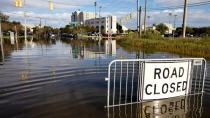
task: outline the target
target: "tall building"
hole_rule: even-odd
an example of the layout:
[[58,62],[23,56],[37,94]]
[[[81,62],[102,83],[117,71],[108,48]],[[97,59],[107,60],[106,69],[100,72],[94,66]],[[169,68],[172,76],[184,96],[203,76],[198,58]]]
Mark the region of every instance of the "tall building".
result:
[[80,12],[79,16],[80,22],[81,24],[85,24],[85,21],[91,19],[95,18],[95,13],[89,12]]
[[108,33],[116,34],[117,32],[117,17],[115,16],[109,16],[107,17],[98,18],[94,19],[90,19],[85,21],[85,25],[91,26],[96,28],[97,30],[98,33],[99,31],[100,26],[101,28],[101,33],[104,34],[110,34]]
[[85,22],[86,20],[95,18],[95,14],[90,12],[84,12],[77,11],[73,12],[71,16],[71,20],[72,24],[76,25],[74,26],[78,25],[82,25],[86,23]]
[[76,11],[72,13],[71,18],[71,23],[75,25],[76,26],[79,22],[79,15],[80,11]]

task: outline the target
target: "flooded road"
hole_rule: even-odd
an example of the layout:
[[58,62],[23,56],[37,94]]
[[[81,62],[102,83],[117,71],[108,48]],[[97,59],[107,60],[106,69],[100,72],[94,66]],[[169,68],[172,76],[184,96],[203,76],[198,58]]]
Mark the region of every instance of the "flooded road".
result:
[[[106,118],[110,117],[121,118],[133,118],[156,117],[154,116],[180,118],[189,117],[201,117],[205,118],[209,116],[208,113],[210,110],[210,78],[209,73],[207,76],[207,80],[204,95],[184,97],[185,98],[170,99],[163,101],[151,102],[128,106],[121,108],[113,109],[109,109],[109,113],[105,107],[106,103],[107,85],[104,77],[107,77],[108,65],[112,60],[117,59],[156,58],[179,58],[180,56],[168,53],[156,52],[151,54],[147,54],[140,52],[128,52],[122,48],[113,41],[111,46],[107,45],[106,41],[99,42],[89,41],[81,41],[55,40],[41,41],[31,40],[25,45],[17,49],[12,46],[10,51],[6,51],[4,62],[1,55],[0,76],[0,117],[3,118],[12,117],[23,118],[32,118],[49,117],[62,118],[66,117],[71,118]],[[158,103],[162,103],[159,107],[153,107]],[[210,72],[210,67],[208,62],[208,73]],[[148,111],[152,111],[154,114],[148,114]]]

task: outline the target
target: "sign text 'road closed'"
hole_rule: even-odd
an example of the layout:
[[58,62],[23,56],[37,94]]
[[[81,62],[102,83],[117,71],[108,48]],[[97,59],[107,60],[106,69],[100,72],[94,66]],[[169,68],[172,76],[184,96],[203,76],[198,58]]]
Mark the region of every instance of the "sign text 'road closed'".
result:
[[190,81],[191,63],[192,62],[175,62],[173,63],[169,62],[166,62],[162,63],[145,63],[144,83],[143,94],[143,100],[158,99],[168,98],[173,97],[180,96],[188,94]]

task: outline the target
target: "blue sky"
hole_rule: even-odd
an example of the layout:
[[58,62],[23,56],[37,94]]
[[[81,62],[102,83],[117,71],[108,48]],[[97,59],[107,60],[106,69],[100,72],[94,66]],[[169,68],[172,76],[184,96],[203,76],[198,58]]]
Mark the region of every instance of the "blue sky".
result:
[[[49,12],[49,0],[25,0],[25,4],[23,8],[15,8],[13,4],[14,0],[0,0],[0,11],[1,11],[11,16],[10,20],[14,20],[22,22],[24,21],[22,16],[24,11],[30,16],[27,20],[27,24],[39,25],[39,20],[38,16],[42,18],[42,22],[43,24],[46,20],[46,24],[54,27],[58,27],[66,25],[70,22],[70,16],[73,11],[78,10],[90,12],[94,12],[94,7],[93,5],[95,0],[52,0],[54,3],[54,8],[53,12]],[[172,9],[154,10],[149,10],[152,8],[158,9],[158,8],[183,5],[184,0],[148,0],[148,14],[151,18],[149,19],[147,24],[150,25],[159,23],[164,22],[168,23],[170,18],[171,23],[175,17],[169,17],[169,13],[178,15],[176,22],[176,26],[181,26],[182,22],[183,8]],[[97,0],[98,6],[102,6],[102,16],[112,15],[116,15],[119,21],[119,17],[124,17],[132,12],[134,15],[134,19],[129,20],[129,22],[124,21],[124,25],[130,28],[136,28],[136,0]],[[194,26],[199,27],[206,26],[210,26],[210,4],[205,5],[197,7],[190,7],[188,10],[188,26]],[[189,0],[189,4],[198,2],[209,1],[207,0]],[[139,0],[141,6],[142,4],[144,8],[144,0]]]

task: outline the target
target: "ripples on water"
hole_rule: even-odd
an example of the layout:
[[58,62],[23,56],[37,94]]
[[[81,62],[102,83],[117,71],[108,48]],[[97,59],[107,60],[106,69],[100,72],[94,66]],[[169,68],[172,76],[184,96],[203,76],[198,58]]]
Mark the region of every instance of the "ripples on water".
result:
[[[33,42],[29,42],[28,45],[23,47],[19,51],[11,50],[10,52],[5,58],[4,64],[0,66],[0,114],[1,118],[12,117],[24,117],[28,118],[47,117],[54,117],[59,118],[63,117],[80,118],[107,118],[108,116],[117,118],[122,117],[130,118],[135,117],[141,118],[152,115],[144,114],[145,106],[152,106],[156,103],[148,103],[137,105],[122,107],[123,108],[110,109],[111,113],[107,116],[107,111],[104,107],[106,104],[106,99],[107,85],[104,79],[107,77],[107,68],[110,61],[114,59],[125,58],[131,58],[142,57],[143,53],[131,53],[127,52],[118,46],[113,45],[112,49],[108,49],[105,42],[98,43],[98,42],[85,43],[81,41],[75,41],[65,42],[57,40],[59,41],[49,41],[44,43],[39,41]],[[200,96],[196,97],[197,99],[193,97],[172,99],[167,101],[163,101],[168,107],[172,102],[184,100],[185,102],[184,107],[179,105],[179,110],[175,107],[172,108],[173,112],[169,111],[163,115],[159,114],[162,117],[170,116],[170,114],[176,114],[180,117],[186,116],[207,117],[210,105],[208,93],[210,92],[209,80],[209,76],[207,76],[207,84],[205,90],[207,91],[204,95],[204,97]],[[145,54],[143,58],[168,58],[179,57],[179,56],[166,53],[157,53],[151,54]],[[192,105],[192,101],[196,101],[196,107]],[[197,113],[193,113],[194,110]]]

